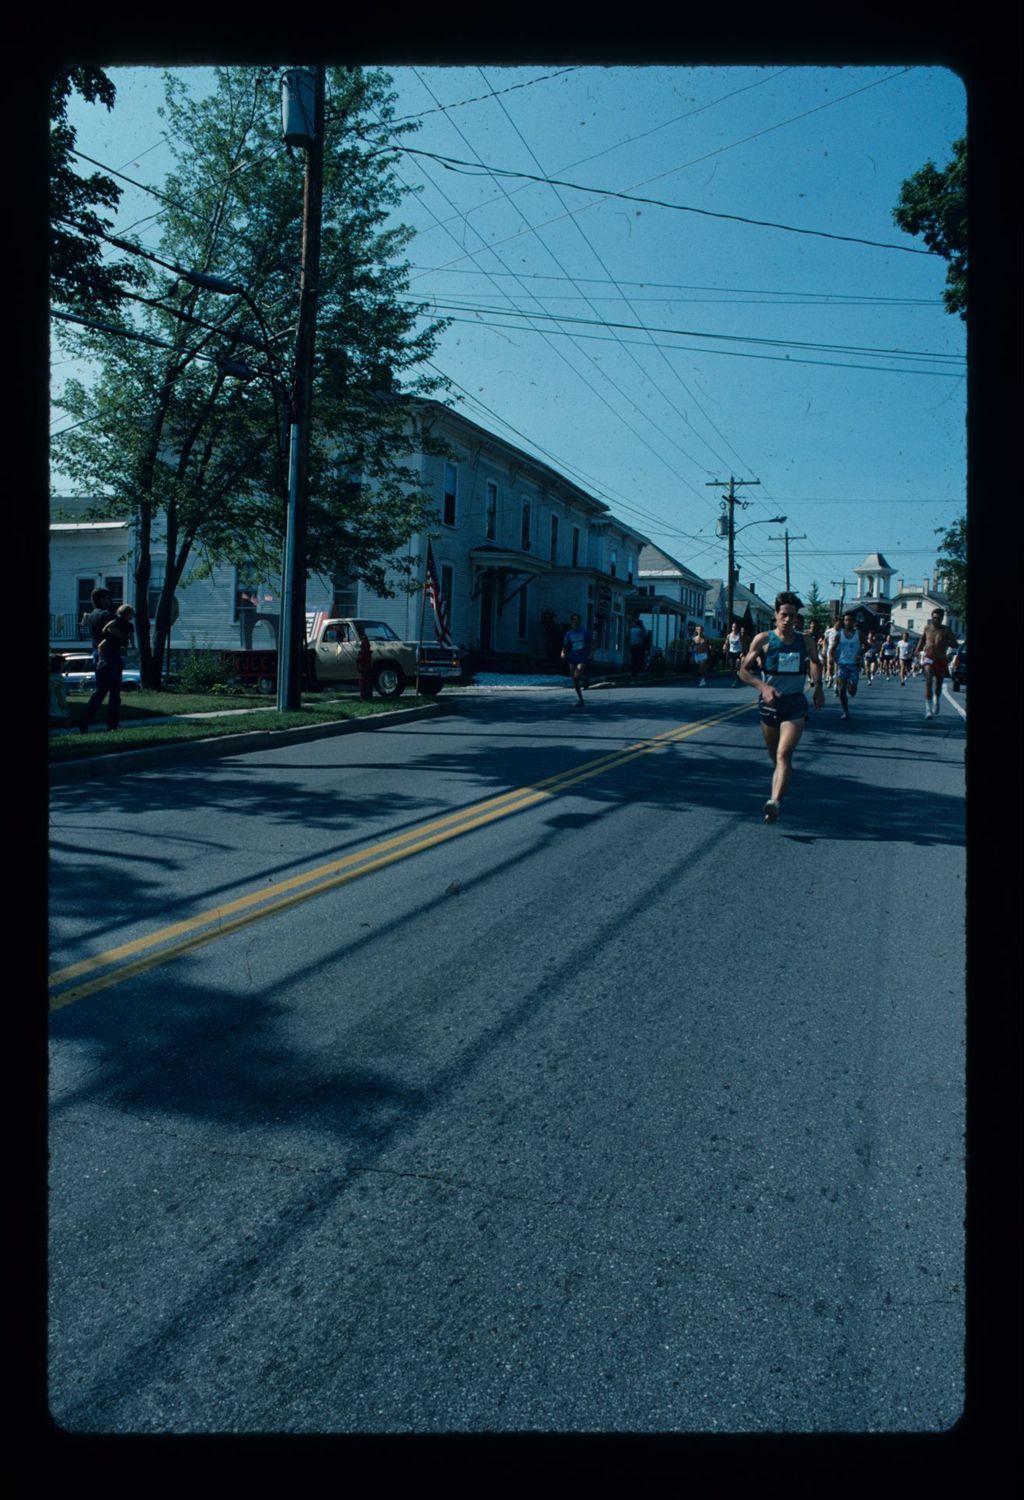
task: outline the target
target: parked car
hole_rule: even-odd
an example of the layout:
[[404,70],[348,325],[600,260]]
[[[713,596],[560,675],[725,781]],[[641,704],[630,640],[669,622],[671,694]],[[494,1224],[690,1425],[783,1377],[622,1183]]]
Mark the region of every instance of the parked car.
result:
[[965,640],[955,653],[950,662],[950,676],[955,693],[960,691],[961,687],[966,685],[967,679],[967,644]]
[[[406,687],[419,682],[419,691],[426,696],[437,696],[447,680],[457,681],[463,671],[458,648],[434,643],[404,642],[386,622],[367,619],[331,618],[324,620],[316,637],[310,644],[304,657],[304,685],[315,688],[337,684],[357,685],[359,678],[357,659],[361,639],[365,636],[371,647],[373,689],[383,698],[398,698]],[[261,692],[273,692],[277,671],[277,651],[234,651],[220,653],[230,661],[236,680],[257,686]]]
[[[95,674],[91,655],[70,655],[63,657],[60,670],[69,691],[91,692],[95,685]],[[125,669],[122,678],[122,691],[134,691],[141,689],[141,675],[137,669]]]

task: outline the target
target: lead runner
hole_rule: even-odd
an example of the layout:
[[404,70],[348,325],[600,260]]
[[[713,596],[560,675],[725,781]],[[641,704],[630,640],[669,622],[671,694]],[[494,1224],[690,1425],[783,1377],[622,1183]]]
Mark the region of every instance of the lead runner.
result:
[[777,819],[792,767],[792,756],[808,718],[808,705],[803,689],[805,675],[811,675],[814,707],[819,710],[825,702],[818,651],[809,649],[803,635],[795,630],[795,620],[802,606],[797,594],[782,591],[775,600],[775,628],[756,636],[739,669],[738,678],[759,690],[762,734],[774,768],[770,796],[763,806],[764,821],[773,822]]

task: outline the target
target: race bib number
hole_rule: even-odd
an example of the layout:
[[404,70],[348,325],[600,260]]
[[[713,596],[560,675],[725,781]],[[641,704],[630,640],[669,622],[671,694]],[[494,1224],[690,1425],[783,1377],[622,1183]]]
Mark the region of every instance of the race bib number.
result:
[[779,674],[798,673],[802,670],[801,660],[799,651],[785,652],[780,651],[778,655],[778,669]]

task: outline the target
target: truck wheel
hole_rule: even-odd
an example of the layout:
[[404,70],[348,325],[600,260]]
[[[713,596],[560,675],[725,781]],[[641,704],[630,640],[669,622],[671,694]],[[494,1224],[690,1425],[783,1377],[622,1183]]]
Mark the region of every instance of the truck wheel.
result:
[[263,676],[258,679],[257,684],[257,688],[259,693],[267,695],[272,694],[275,690],[276,685],[275,681],[272,677]]
[[392,663],[385,663],[375,669],[374,676],[374,687],[380,697],[387,699],[398,698],[402,693],[406,685],[406,679],[400,667]]
[[444,680],[440,678],[421,678],[419,688],[421,695],[433,697],[437,696],[441,692],[444,685]]

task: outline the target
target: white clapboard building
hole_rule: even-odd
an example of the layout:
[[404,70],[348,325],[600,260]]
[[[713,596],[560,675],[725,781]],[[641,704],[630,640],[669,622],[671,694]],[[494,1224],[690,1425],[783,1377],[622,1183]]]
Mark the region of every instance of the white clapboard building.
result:
[[[430,535],[453,641],[483,661],[512,666],[552,659],[570,614],[577,611],[594,633],[596,660],[619,663],[626,655],[626,598],[636,588],[639,552],[647,539],[611,514],[608,506],[554,468],[440,402],[411,399],[408,412],[409,462],[433,498],[437,518]],[[80,626],[93,587],[108,586],[117,598],[134,602],[135,543],[131,521],[87,519],[93,499],[66,495],[53,497],[51,509],[50,648],[83,647]],[[230,564],[208,566],[196,555],[178,593],[171,649],[223,649],[275,646],[280,605],[279,581],[254,578]],[[311,626],[327,614],[380,618],[406,640],[420,637],[422,592],[378,596],[356,578],[309,576],[306,609]],[[418,578],[424,578],[428,537],[426,533],[414,535],[406,545]],[[151,617],[164,577],[165,559],[155,545],[150,591]],[[426,429],[449,445],[451,457],[424,452],[421,437]],[[423,623],[424,635],[433,635],[429,611]]]

